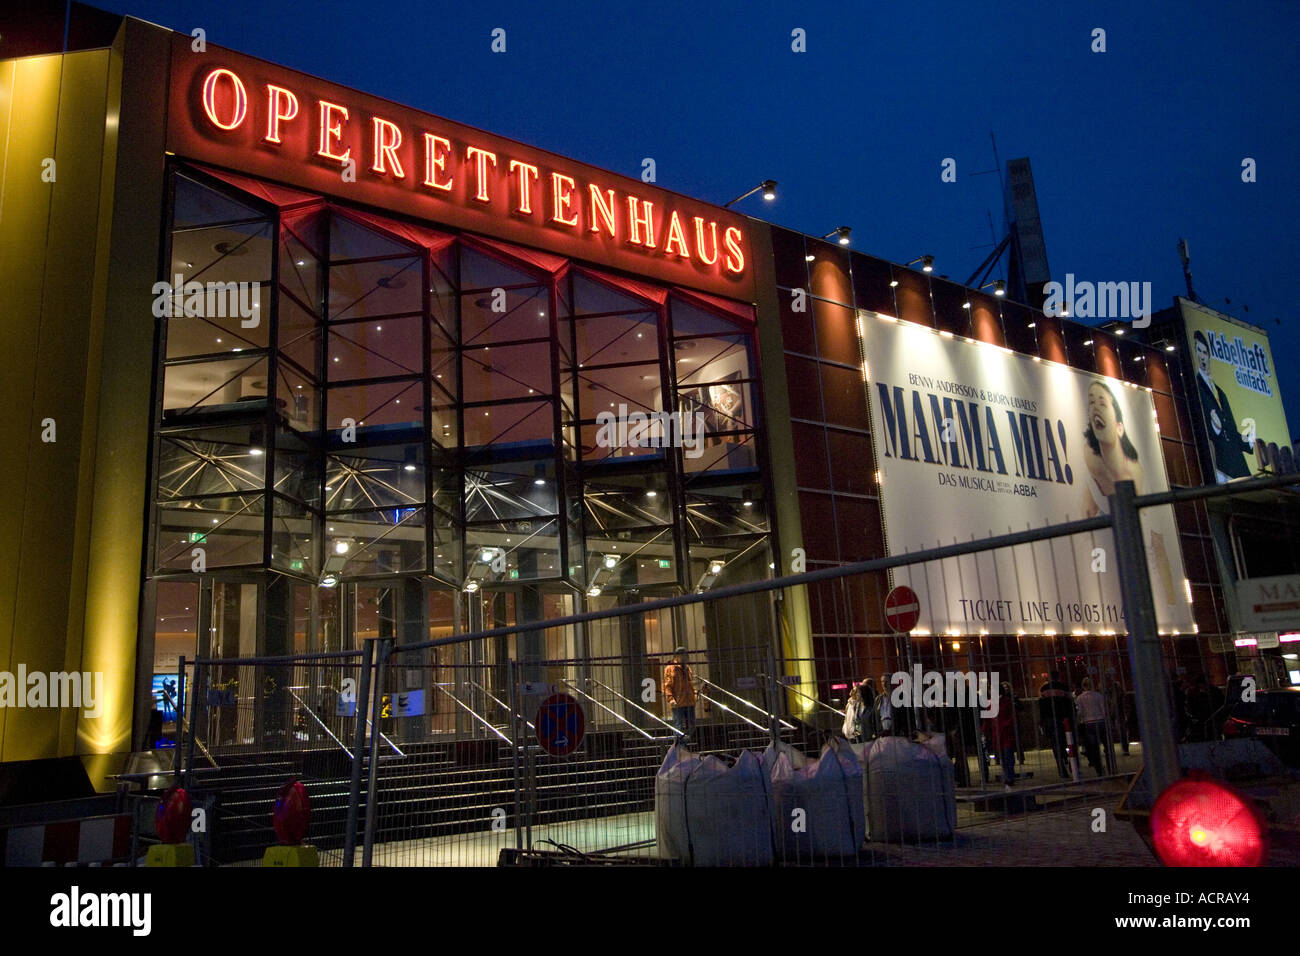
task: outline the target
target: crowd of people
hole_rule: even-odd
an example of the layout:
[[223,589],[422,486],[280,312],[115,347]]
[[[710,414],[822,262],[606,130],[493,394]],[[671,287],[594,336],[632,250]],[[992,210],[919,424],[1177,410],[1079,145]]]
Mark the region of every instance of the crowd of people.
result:
[[[1073,777],[1069,749],[1072,744],[1098,777],[1117,773],[1116,747],[1128,756],[1131,741],[1138,736],[1134,693],[1115,689],[1105,694],[1091,677],[1083,677],[1075,692],[1055,669],[1038,689],[1036,718],[1039,734],[1052,750],[1061,780]],[[969,783],[965,757],[983,746],[990,763],[1001,765],[1004,787],[1011,790],[1017,779],[1016,763],[1024,764],[1026,742],[1017,715],[1023,710],[1009,682],[1000,683],[1000,704],[997,713],[979,720],[971,708],[938,708],[930,711],[929,725],[947,736],[959,787]],[[852,687],[846,706],[842,734],[852,742],[890,735],[913,736],[919,718],[910,707],[894,707],[889,700],[889,677],[881,676],[879,687],[871,677]],[[1219,739],[1227,710],[1227,694],[1201,674],[1188,677],[1171,675],[1171,704],[1178,741],[1191,742]]]

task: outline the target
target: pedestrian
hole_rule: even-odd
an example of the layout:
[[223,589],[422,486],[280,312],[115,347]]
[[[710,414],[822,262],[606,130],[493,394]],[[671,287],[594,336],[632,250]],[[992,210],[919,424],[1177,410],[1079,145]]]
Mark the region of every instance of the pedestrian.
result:
[[888,675],[881,675],[881,690],[875,701],[875,725],[876,731],[880,736],[907,735],[902,728],[902,719],[890,700],[890,685]]
[[1001,682],[997,713],[983,719],[983,728],[988,748],[994,753],[1001,765],[1005,790],[1011,790],[1016,780],[1015,768],[1016,750],[1016,726],[1014,698],[1010,682]]
[[875,735],[875,694],[869,677],[853,688],[846,705],[845,718],[842,729],[844,737],[852,742],[859,742],[873,739]]
[[1081,741],[1090,764],[1096,771],[1098,776],[1104,775],[1102,763],[1102,747],[1109,749],[1106,732],[1107,722],[1107,708],[1105,696],[1095,689],[1091,676],[1082,680],[1082,689],[1075,702],[1079,717]]
[[685,660],[688,652],[685,646],[678,646],[675,650],[670,662],[664,669],[663,687],[668,706],[671,710],[673,724],[684,738],[691,738],[695,725],[697,696],[692,672]]
[[1073,725],[1074,711],[1073,704],[1068,686],[1061,681],[1060,672],[1053,669],[1049,674],[1049,680],[1039,688],[1039,718],[1040,730],[1050,742],[1056,761],[1060,778],[1065,779],[1071,776],[1068,760],[1065,724],[1070,720]]

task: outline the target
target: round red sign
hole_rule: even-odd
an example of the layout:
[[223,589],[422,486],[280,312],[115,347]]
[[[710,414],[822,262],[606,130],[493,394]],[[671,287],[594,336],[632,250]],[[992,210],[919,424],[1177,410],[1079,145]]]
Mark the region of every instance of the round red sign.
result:
[[573,697],[567,694],[554,694],[546,699],[539,707],[534,722],[538,742],[542,749],[553,756],[563,756],[573,753],[581,743],[585,732],[585,717],[581,707]]
[[910,632],[917,625],[920,615],[920,601],[914,590],[907,586],[896,586],[888,592],[885,603],[885,611],[886,621],[895,632],[900,633]]

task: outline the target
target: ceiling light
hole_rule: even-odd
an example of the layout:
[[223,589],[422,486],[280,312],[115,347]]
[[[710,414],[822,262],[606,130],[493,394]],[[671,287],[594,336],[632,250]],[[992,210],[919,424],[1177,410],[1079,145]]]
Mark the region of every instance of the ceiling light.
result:
[[646,492],[646,497],[653,498],[657,496],[657,491],[651,489]]
[[601,587],[593,585],[587,592],[588,596],[593,597],[598,597],[601,593]]
[[264,453],[263,449],[259,447],[251,447],[249,450],[249,454],[252,456],[262,456]]
[[340,540],[335,543],[335,553],[341,555],[346,554],[349,550],[350,546],[347,541]]
[[407,472],[413,472],[417,470],[416,465],[412,464],[406,464],[403,469]]

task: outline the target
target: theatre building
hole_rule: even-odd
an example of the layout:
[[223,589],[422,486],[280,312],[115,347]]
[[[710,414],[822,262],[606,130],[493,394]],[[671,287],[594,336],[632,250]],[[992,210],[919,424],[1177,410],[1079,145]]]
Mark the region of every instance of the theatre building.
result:
[[[9,671],[104,673],[100,712],[0,708],[0,762],[145,749],[156,681],[175,674],[180,660],[341,651],[377,635],[403,643],[636,603],[876,557],[1086,514],[1086,427],[1111,435],[1122,417],[1141,454],[1148,489],[1201,483],[1185,395],[1165,352],[629,178],[215,46],[135,20],[95,15],[70,33],[69,53],[0,46],[0,138],[6,185],[0,201],[0,319],[4,324],[5,465],[0,642]],[[845,683],[904,665],[1000,667],[1030,697],[1051,662],[1128,683],[1118,585],[1090,583],[1069,543],[1005,562],[972,560],[962,587],[915,569],[717,601],[446,649],[442,663],[623,658],[658,662],[679,643],[696,652],[710,679],[741,693],[772,653],[791,680],[790,711],[805,716],[843,697]],[[1226,630],[1202,512],[1190,505],[1152,532],[1153,583],[1172,660],[1228,669],[1202,642]],[[909,637],[884,622],[884,592],[907,580],[923,597],[922,622]],[[1054,586],[988,580],[1036,570]],[[1103,377],[1110,410],[1090,411]]]

